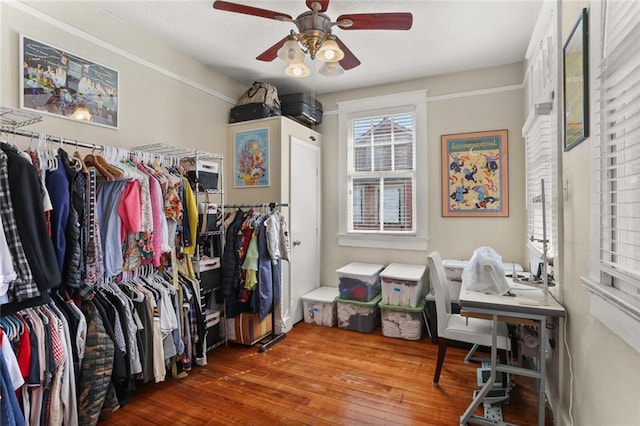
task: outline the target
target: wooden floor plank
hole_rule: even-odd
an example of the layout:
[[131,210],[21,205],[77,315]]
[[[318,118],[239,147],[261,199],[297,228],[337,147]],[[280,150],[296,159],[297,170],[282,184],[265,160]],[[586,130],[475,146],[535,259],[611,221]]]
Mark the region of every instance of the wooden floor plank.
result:
[[[233,344],[216,348],[208,354],[208,365],[194,367],[184,379],[168,379],[163,383],[139,385],[130,402],[103,421],[101,425],[226,425],[241,424],[266,425],[455,425],[471,400],[473,390],[477,389],[476,380],[477,363],[464,364],[465,349],[449,348],[438,388],[431,384],[437,356],[437,347],[427,337],[415,342],[382,336],[380,328],[369,334],[299,323],[278,343],[262,354],[256,348]],[[505,421],[527,426],[537,424],[536,393],[533,379],[515,377],[516,385],[508,404],[502,406]]]

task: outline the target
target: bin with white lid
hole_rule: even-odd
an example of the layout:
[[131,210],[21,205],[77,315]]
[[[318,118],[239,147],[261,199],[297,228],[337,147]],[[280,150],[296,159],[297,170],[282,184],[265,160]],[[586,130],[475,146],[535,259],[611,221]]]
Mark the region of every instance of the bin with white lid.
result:
[[426,269],[426,265],[396,263],[392,263],[385,268],[380,274],[382,298],[382,303],[386,305],[414,307],[418,306],[422,300],[424,284],[424,278]]
[[324,326],[333,327],[336,323],[336,304],[335,300],[339,294],[339,289],[336,287],[323,286],[300,297],[303,302],[303,314],[305,323],[311,323]]
[[340,298],[344,300],[353,300],[366,302],[370,301],[380,293],[380,279],[379,274],[384,269],[384,265],[380,264],[375,264],[354,262],[335,270],[338,276],[339,284]]

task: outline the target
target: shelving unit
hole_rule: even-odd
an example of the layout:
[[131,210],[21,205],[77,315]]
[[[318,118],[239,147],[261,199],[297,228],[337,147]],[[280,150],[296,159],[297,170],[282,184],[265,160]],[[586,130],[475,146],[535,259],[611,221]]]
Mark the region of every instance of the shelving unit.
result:
[[[209,153],[191,149],[161,144],[154,144],[135,147],[134,149],[174,158],[180,161],[191,160],[195,167],[189,178],[197,200],[199,213],[198,230],[196,249],[193,259],[193,267],[196,277],[200,281],[201,297],[201,309],[204,314],[207,328],[206,347],[208,351],[226,342],[224,309],[221,288],[221,269],[220,261],[224,247],[224,223],[221,217],[225,205],[224,188],[224,157],[219,154]],[[215,204],[217,214],[215,221],[220,217],[218,226],[211,230],[202,229],[203,217],[203,207],[204,203]],[[205,177],[200,175],[202,171],[200,164],[204,164],[216,169],[217,181],[215,188],[202,188],[201,181]]]
[[41,121],[42,117],[39,115],[25,111],[4,107],[0,107],[0,125],[9,127],[14,129],[37,123]]

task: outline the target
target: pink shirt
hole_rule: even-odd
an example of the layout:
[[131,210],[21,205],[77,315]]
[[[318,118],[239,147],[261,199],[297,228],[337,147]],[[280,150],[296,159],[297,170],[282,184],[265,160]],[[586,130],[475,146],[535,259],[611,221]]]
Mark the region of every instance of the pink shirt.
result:
[[122,221],[121,236],[121,243],[124,243],[128,231],[136,234],[141,232],[141,217],[142,213],[141,209],[140,184],[138,180],[130,180],[127,184],[123,192],[118,209],[118,213]]

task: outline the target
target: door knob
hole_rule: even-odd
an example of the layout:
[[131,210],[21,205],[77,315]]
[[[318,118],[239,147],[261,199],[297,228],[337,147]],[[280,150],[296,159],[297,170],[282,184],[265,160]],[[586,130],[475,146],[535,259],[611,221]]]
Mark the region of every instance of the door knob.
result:
[[302,244],[302,242],[298,240],[294,240],[293,243],[294,246],[298,246]]

